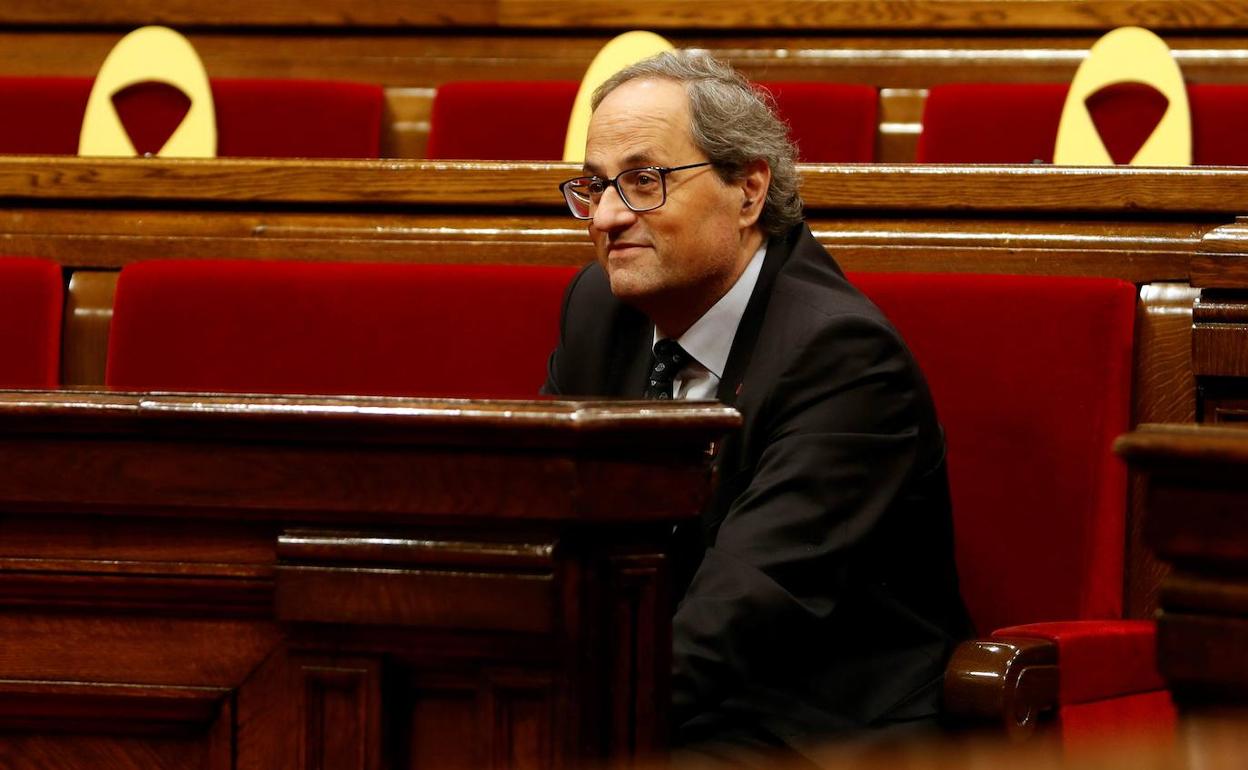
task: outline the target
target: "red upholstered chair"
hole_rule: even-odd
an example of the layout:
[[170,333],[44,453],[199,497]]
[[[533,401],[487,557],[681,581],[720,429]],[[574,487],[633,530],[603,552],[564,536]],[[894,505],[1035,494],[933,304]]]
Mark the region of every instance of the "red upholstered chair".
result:
[[983,640],[962,645],[950,665],[945,689],[955,716],[1002,720],[1011,731],[1031,730],[1040,710],[1053,709],[1067,746],[1108,731],[1147,727],[1164,735],[1173,730],[1174,710],[1155,667],[1153,621],[1123,619],[1126,471],[1111,452],[1111,441],[1130,427],[1135,287],[1115,279],[964,275],[858,274],[850,278],[895,322],[927,376],[946,436],[958,562],[963,593]]
[[[579,84],[573,81],[467,81],[447,83],[437,88],[432,109],[428,157],[432,159],[529,160],[557,160],[562,158],[567,127]],[[773,93],[779,113],[790,125],[802,162],[872,162],[876,131],[877,93],[871,86],[820,83],[794,82],[759,84]]]
[[0,388],[56,388],[59,384],[60,347],[64,288],[60,266],[42,258],[0,257]]
[[[1057,131],[1069,85],[1065,84],[946,84],[932,87],[925,104],[916,160],[934,163],[1052,163]],[[1194,84],[1187,86],[1193,131],[1193,162],[1197,165],[1248,165],[1248,148],[1241,138],[1248,132],[1248,86]],[[1124,84],[1099,91],[1089,102],[1089,110],[1114,161],[1127,164],[1165,111],[1165,97],[1144,85]]]
[[240,392],[534,398],[545,380],[545,360],[557,341],[561,296],[575,269],[559,267],[371,264],[171,260],[136,263],[123,268],[118,282],[110,337],[106,384],[117,388]]
[[[383,95],[381,86],[342,82],[291,80],[213,79],[212,87],[218,125],[218,156],[289,157],[379,157]],[[0,110],[6,117],[0,125],[0,154],[77,154],[79,134],[92,82],[90,78],[9,78],[0,78]],[[189,102],[174,88],[157,84],[139,84],[120,93],[113,101],[139,152],[156,152],[181,119]]]
[[577,81],[464,81],[444,83],[437,88],[431,108],[429,141],[426,155],[431,159],[470,159],[512,161],[548,161],[562,159],[570,115],[579,87]]

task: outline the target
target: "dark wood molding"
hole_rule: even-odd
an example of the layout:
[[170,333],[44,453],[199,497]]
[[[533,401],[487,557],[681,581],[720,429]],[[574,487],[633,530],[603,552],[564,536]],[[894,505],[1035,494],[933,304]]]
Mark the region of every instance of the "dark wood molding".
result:
[[1248,430],[1218,426],[1143,425],[1116,441],[1115,449],[1146,481],[1146,537],[1155,554],[1173,568],[1161,586],[1158,626],[1158,665],[1181,708],[1194,712],[1231,705],[1248,706],[1248,543],[1245,514],[1248,509]]

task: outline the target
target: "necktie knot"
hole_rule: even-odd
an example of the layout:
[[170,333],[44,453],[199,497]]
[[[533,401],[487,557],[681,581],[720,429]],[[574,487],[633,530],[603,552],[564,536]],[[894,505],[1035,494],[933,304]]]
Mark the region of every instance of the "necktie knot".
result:
[[673,382],[678,373],[689,363],[690,357],[676,341],[665,337],[656,342],[652,354],[652,364],[644,394],[646,399],[671,399],[673,395]]

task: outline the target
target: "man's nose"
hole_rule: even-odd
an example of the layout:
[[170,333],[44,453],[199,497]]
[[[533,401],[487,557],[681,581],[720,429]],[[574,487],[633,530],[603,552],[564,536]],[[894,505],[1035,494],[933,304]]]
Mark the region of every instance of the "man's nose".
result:
[[636,218],[636,213],[626,206],[616,188],[610,187],[602,195],[595,209],[593,217],[593,227],[599,231],[608,232],[631,224]]

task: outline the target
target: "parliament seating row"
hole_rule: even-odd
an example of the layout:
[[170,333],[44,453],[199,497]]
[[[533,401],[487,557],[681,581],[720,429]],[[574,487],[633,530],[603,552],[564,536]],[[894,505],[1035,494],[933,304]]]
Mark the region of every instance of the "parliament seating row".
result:
[[[221,156],[359,158],[377,157],[382,151],[384,93],[379,86],[342,82],[290,80],[219,79],[212,81]],[[941,84],[930,89],[924,104],[915,160],[936,163],[1017,163],[1050,162],[1068,86],[1061,84],[1015,84]],[[575,81],[466,81],[446,83],[437,89],[432,102],[427,154],[430,159],[546,160],[561,159],[568,120],[578,87]],[[800,161],[815,163],[871,162],[876,159],[880,110],[877,90],[865,85],[804,82],[764,82],[797,141]],[[8,154],[76,154],[80,128],[92,82],[88,78],[0,78],[0,106],[7,115],[26,116],[0,125],[0,152]],[[1195,165],[1248,165],[1248,151],[1239,139],[1248,123],[1248,88],[1239,85],[1194,84],[1189,87]],[[1089,110],[1113,159],[1126,164],[1167,109],[1164,97],[1150,88],[1127,86],[1106,88],[1090,99]],[[186,110],[187,98],[171,86],[149,83],[129,87],[114,97],[115,107],[139,154],[157,153]]]
[[[1127,494],[1125,471],[1109,452],[1112,440],[1130,427],[1136,287],[1118,279],[956,274],[857,274],[850,276],[897,324],[928,376],[948,440],[960,570],[973,618],[993,639],[973,649],[1011,649],[1021,641],[1040,639],[1063,673],[1051,697],[1068,740],[1131,720],[1165,728],[1173,714],[1154,667],[1152,622],[1124,619],[1123,581]],[[117,389],[534,398],[543,379],[546,355],[556,341],[561,293],[574,267],[349,264],[199,260],[134,262],[121,271],[110,338],[107,383]],[[973,691],[984,683],[953,680],[953,710],[975,711]]]
[[[218,156],[294,158],[376,158],[380,153],[384,95],[380,86],[338,81],[222,78],[210,80],[218,132]],[[81,128],[93,80],[75,77],[0,77],[0,111],[7,117],[0,125],[0,153],[77,155]],[[156,154],[181,121],[191,103],[176,87],[145,81],[114,94],[113,105],[138,154]]]
[[[1051,163],[1069,84],[947,84],[931,87],[924,104],[916,161],[937,163]],[[447,83],[439,87],[433,99],[428,150],[430,159],[555,160],[563,156],[564,135],[579,84],[572,81],[484,81]],[[802,163],[870,162],[876,159],[877,89],[863,85],[798,82],[770,83],[760,83],[774,98],[779,113],[789,124]],[[1193,162],[1198,165],[1248,165],[1248,150],[1240,139],[1248,128],[1248,85],[1193,84],[1187,88],[1192,112]],[[1089,111],[1114,162],[1127,164],[1163,116],[1168,105],[1162,93],[1141,84],[1126,83],[1100,90],[1088,102]]]

